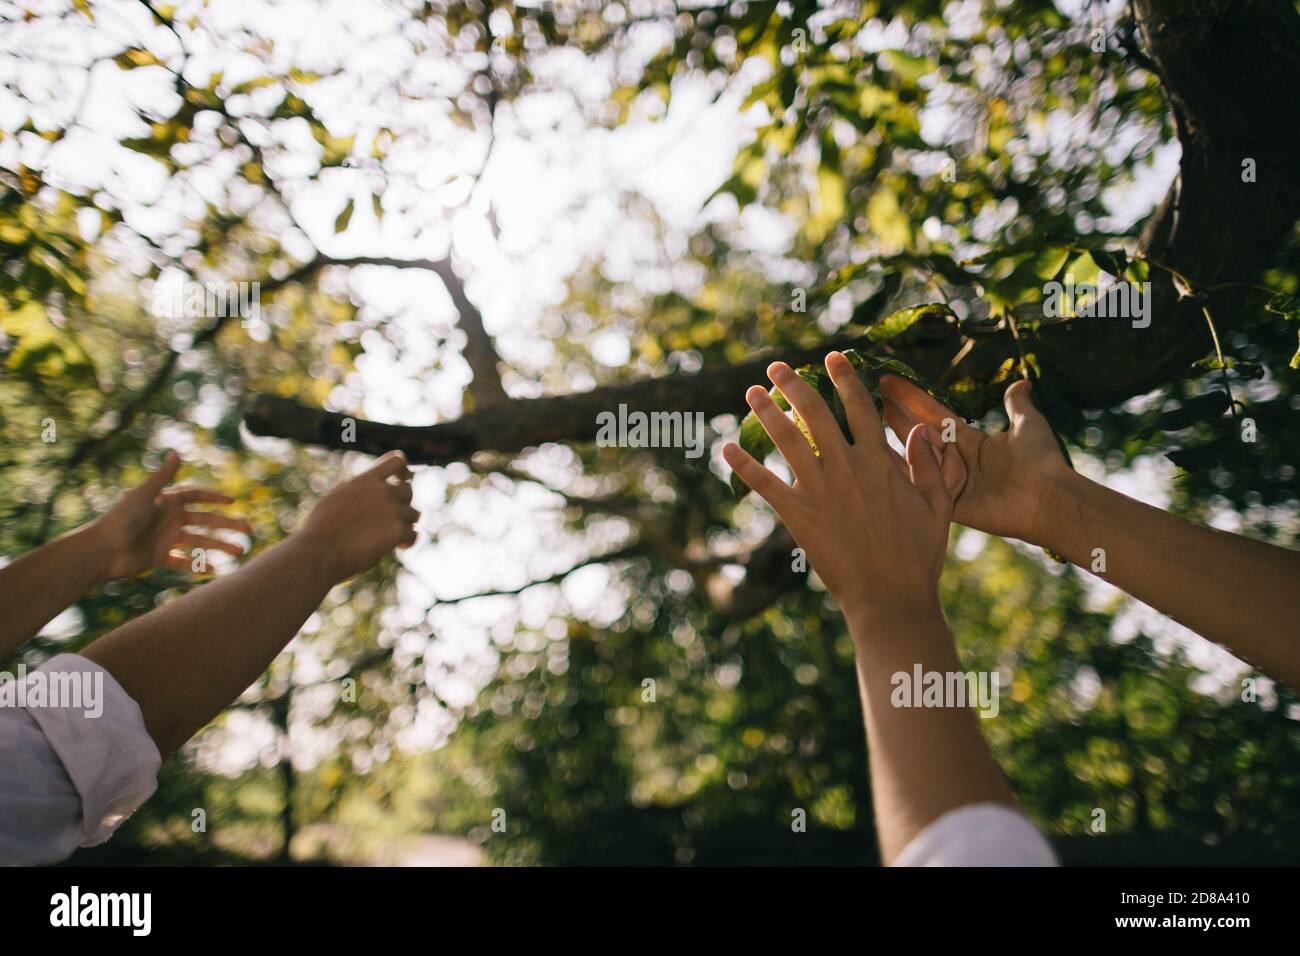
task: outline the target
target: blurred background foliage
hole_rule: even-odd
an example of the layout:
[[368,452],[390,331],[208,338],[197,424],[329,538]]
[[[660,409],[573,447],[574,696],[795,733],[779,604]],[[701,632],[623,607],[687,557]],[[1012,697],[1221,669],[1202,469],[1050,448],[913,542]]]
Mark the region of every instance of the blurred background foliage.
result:
[[[359,408],[357,360],[405,334],[301,221],[301,208],[326,196],[334,242],[363,218],[404,217],[421,237],[420,159],[462,140],[474,147],[451,178],[474,195],[505,116],[573,80],[568,112],[591,131],[659,121],[689,83],[744,111],[749,124],[730,173],[687,229],[633,188],[615,196],[625,228],[653,241],[587,255],[539,311],[528,349],[502,347],[505,387],[523,395],[737,362],[762,347],[812,345],[907,305],[945,300],[970,330],[1006,321],[1056,275],[1147,274],[1130,236],[1154,203],[1150,165],[1175,141],[1172,116],[1124,4],[1079,2],[607,3],[375,3],[409,58],[389,76],[317,55],[302,63],[255,25],[213,27],[216,5],[74,2],[8,6],[0,198],[0,447],[1,553],[15,555],[99,513],[170,446],[185,449],[187,475],[238,498],[262,547],[292,530],[301,511],[342,473],[339,453],[249,442],[239,423],[246,400],[261,391],[346,409]],[[468,672],[469,695],[440,691],[439,629],[433,612],[395,617],[403,572],[393,560],[337,589],[286,654],[208,733],[164,768],[158,792],[110,842],[73,862],[414,861],[448,857],[437,835],[458,835],[494,863],[875,863],[860,713],[847,633],[817,581],[800,582],[737,614],[715,599],[773,527],[770,513],[676,453],[577,447],[564,454],[560,477],[539,479],[533,452],[445,468],[438,514],[455,515],[457,498],[543,485],[546,511],[576,540],[616,537],[633,551],[612,565],[617,614],[574,614],[562,598],[491,633],[487,668]],[[1295,861],[1300,850],[1300,704],[1295,695],[1033,550],[957,529],[942,596],[968,669],[997,669],[1010,680],[1000,715],[983,727],[1026,809],[1075,862]],[[1294,547],[1297,528],[1294,243],[1286,243],[1262,281],[1270,290],[1222,331],[1228,362],[1189,367],[1179,380],[1118,405],[1048,404],[1082,469],[1143,479],[1180,512]],[[25,39],[44,29],[92,36],[92,69],[148,76],[155,89],[114,148],[146,157],[162,174],[147,200],[114,191],[126,172],[84,189],[51,168],[50,156],[83,122],[77,94]],[[106,586],[21,653],[28,662],[86,643],[194,585],[181,574],[162,572]],[[155,315],[148,290],[169,274],[201,281],[260,280],[261,322]],[[946,383],[983,414],[1000,384],[1035,367],[1025,352],[991,377]],[[464,330],[438,327],[423,375],[463,372]],[[432,710],[447,729],[432,746],[403,746],[401,734]],[[1226,451],[1238,415],[1259,422],[1259,442]],[[218,756],[233,738],[253,742],[254,757],[233,771]],[[596,354],[612,332],[627,340],[627,360],[610,364]],[[750,241],[755,222],[780,222],[778,248]],[[1214,446],[1175,467],[1161,456]],[[338,110],[338,90],[353,91],[360,110]],[[357,680],[355,700],[339,699],[338,681]],[[1226,381],[1238,406],[1212,404]],[[1258,699],[1243,700],[1242,679],[1258,680]]]

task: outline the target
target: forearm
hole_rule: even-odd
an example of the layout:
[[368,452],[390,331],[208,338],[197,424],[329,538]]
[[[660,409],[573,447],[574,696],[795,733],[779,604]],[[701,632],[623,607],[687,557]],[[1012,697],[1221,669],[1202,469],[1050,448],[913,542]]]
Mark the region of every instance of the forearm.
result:
[[0,570],[0,660],[7,658],[51,620],[104,580],[109,558],[92,525],[86,525],[18,558]]
[[260,676],[328,593],[336,579],[315,550],[300,538],[290,537],[229,576],[210,583],[122,627],[91,645],[84,654],[104,667],[141,707],[147,729],[165,758],[223,710]]
[[1295,619],[1295,596],[1300,587],[1300,553],[1193,523],[1151,507],[1074,473],[1058,482],[1048,499],[1041,543],[1210,640],[1218,642],[1278,679],[1300,689],[1300,628]]
[[853,639],[871,763],[871,784],[882,858],[888,865],[925,826],[949,811],[964,805],[989,802],[1014,805],[1015,799],[1002,772],[989,751],[970,706],[914,707],[893,706],[894,674],[914,675],[917,664],[922,672],[955,673],[961,670],[951,634],[936,600],[906,612],[850,614],[849,625]]

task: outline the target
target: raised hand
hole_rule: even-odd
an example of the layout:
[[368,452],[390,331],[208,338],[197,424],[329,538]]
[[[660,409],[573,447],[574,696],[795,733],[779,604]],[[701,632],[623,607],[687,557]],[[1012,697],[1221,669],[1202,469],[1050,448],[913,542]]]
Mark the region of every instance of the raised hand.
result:
[[743,480],[774,508],[845,613],[873,612],[889,605],[905,608],[937,606],[937,583],[945,554],[952,503],[925,427],[919,424],[907,434],[905,464],[887,446],[883,425],[871,397],[846,357],[836,351],[826,357],[826,367],[843,401],[854,442],[847,442],[824,400],[785,363],[774,363],[767,372],[807,428],[821,453],[816,455],[799,429],[760,385],[750,389],[745,397],[796,476],[791,487],[733,442],[725,447],[723,455]]
[[959,523],[991,533],[1043,545],[1055,486],[1073,473],[1064,459],[1048,422],[1032,403],[1030,382],[1019,380],[1006,389],[1003,400],[1011,426],[1001,434],[989,435],[970,425],[923,390],[898,376],[886,375],[880,381],[885,420],[900,438],[911,434],[918,426],[925,426],[935,447],[940,450],[941,470],[947,490],[954,500],[953,518]]
[[411,472],[401,451],[392,451],[380,458],[370,469],[332,489],[315,507],[302,529],[294,537],[316,549],[327,563],[333,578],[341,580],[368,569],[394,548],[411,546],[418,536],[414,527],[420,515],[412,506]]
[[815,454],[798,427],[760,386],[749,389],[746,398],[796,477],[791,487],[733,443],[724,448],[724,456],[744,481],[775,508],[842,609],[853,641],[870,758],[873,801],[883,860],[891,863],[927,825],[960,806],[994,803],[1015,805],[1007,783],[984,742],[971,711],[965,707],[907,708],[895,706],[892,693],[896,675],[921,670],[949,674],[960,670],[954,642],[938,604],[937,585],[946,550],[953,501],[924,422],[906,431],[906,459],[899,458],[886,443],[884,427],[871,396],[844,355],[831,352],[825,364],[843,403],[854,443],[847,442],[825,401],[785,363],[773,363],[768,373],[810,433],[820,453]]
[[207,533],[215,529],[228,529],[247,535],[252,531],[247,521],[217,512],[194,510],[191,505],[202,503],[230,505],[235,499],[210,489],[180,486],[168,488],[180,467],[180,457],[174,452],[169,452],[161,467],[128,493],[109,511],[89,527],[105,552],[105,579],[134,575],[156,567],[164,566],[187,571],[193,568],[192,549],[214,550],[237,556],[244,554],[244,547]]

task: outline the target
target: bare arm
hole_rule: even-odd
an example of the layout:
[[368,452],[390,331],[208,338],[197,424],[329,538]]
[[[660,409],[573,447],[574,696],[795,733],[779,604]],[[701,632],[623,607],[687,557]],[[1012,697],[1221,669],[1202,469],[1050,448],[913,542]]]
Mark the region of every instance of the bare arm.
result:
[[1207,638],[1221,644],[1293,688],[1300,688],[1300,626],[1296,614],[1297,595],[1300,591],[1300,553],[1230,533],[1201,526],[1151,507],[1070,471],[1049,488],[1039,534],[1041,543]]
[[975,804],[994,803],[1017,807],[1006,778],[992,756],[978,726],[978,719],[969,707],[897,707],[892,704],[893,674],[913,675],[916,664],[925,672],[945,674],[961,672],[955,642],[936,600],[928,606],[887,611],[883,614],[857,613],[848,619],[853,639],[870,756],[872,793],[883,863],[891,864],[920,831],[952,809]]
[[[954,672],[960,670],[953,638],[938,606],[937,585],[945,554],[952,503],[924,428],[908,433],[906,463],[888,449],[881,420],[866,390],[842,354],[832,353],[825,362],[845,405],[855,444],[847,444],[824,401],[781,362],[768,372],[809,429],[821,453],[815,456],[800,431],[759,386],[745,396],[796,476],[792,488],[734,444],[723,453],[742,479],[775,508],[844,612],[853,638],[871,762],[871,783],[884,862],[891,863],[923,828],[957,807],[979,803],[1016,804],[1010,788],[983,739],[972,711],[965,707],[907,708],[892,705],[893,675],[921,671]],[[826,502],[835,502],[834,516],[826,514]]]
[[0,607],[5,611],[0,617],[0,660],[6,659],[50,621],[105,579],[106,552],[91,525],[78,529],[18,558],[0,570]]
[[141,707],[147,729],[165,759],[257,679],[336,583],[370,567],[396,546],[413,544],[418,513],[411,507],[410,473],[400,453],[389,453],[365,473],[336,487],[317,505],[302,530],[227,577],[196,590],[120,628],[90,646],[83,654],[103,666]]
[[[1005,433],[989,436],[967,425],[923,391],[896,377],[885,377],[881,386],[888,399],[884,415],[900,435],[924,422],[942,452],[944,481],[956,500],[954,519],[973,527],[1052,549],[1205,637],[1222,644],[1276,678],[1300,689],[1300,628],[1295,619],[1295,596],[1300,587],[1300,553],[1198,525],[1148,506],[1075,473],[1063,461],[1047,423],[1031,401],[1028,381],[1009,386],[1004,399],[1011,425]],[[945,428],[952,441],[938,440]]]
[[219,550],[236,555],[244,553],[242,547],[206,534],[207,529],[224,528],[247,534],[250,529],[244,520],[216,513],[191,510],[188,505],[199,502],[232,504],[230,497],[206,489],[166,487],[179,469],[180,458],[171,452],[161,468],[128,493],[106,515],[18,558],[0,570],[0,660],[7,658],[51,620],[99,584],[116,577],[137,574],[152,567],[167,566],[188,571],[192,565],[191,557],[173,552],[196,547]]

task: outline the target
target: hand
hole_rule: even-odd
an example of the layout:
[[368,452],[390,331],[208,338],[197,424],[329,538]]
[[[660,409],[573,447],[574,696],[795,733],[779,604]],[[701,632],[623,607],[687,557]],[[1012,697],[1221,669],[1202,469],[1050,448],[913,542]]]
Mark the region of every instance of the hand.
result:
[[880,383],[886,421],[900,438],[922,425],[928,427],[931,441],[941,453],[943,479],[954,502],[954,521],[996,535],[1016,538],[1043,546],[1053,488],[1072,475],[1048,423],[1032,402],[1030,382],[1023,380],[1014,383],[1004,392],[1004,403],[1011,425],[1005,432],[990,436],[971,426],[923,390],[897,376],[883,376]]
[[90,529],[105,552],[105,579],[134,575],[161,566],[188,571],[194,566],[188,550],[195,548],[220,551],[236,556],[242,555],[246,548],[205,533],[209,529],[227,529],[247,535],[252,531],[247,521],[214,512],[195,511],[186,506],[196,503],[232,504],[234,499],[210,489],[183,487],[167,488],[179,469],[180,456],[170,451],[161,467],[128,493],[108,512],[91,525]]
[[370,469],[332,489],[320,500],[295,538],[319,551],[325,558],[331,577],[340,581],[368,569],[395,547],[407,548],[417,540],[415,527],[420,515],[412,506],[411,472],[401,451],[392,451],[380,458]]
[[886,444],[884,428],[871,396],[843,354],[831,352],[825,365],[842,399],[854,442],[849,445],[824,400],[785,363],[774,363],[767,372],[813,436],[821,455],[816,455],[795,423],[780,410],[762,386],[751,387],[745,398],[796,476],[791,487],[733,442],[724,448],[724,457],[746,483],[772,505],[847,616],[896,608],[906,611],[937,608],[937,583],[945,556],[952,503],[925,428],[918,426],[907,434],[905,463]]

